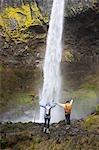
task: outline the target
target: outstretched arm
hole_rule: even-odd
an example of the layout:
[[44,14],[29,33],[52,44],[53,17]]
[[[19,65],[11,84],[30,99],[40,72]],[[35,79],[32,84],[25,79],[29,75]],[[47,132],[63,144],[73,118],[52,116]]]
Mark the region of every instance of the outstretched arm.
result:
[[53,106],[50,107],[53,108],[57,105],[55,103]]
[[45,108],[45,106],[41,105],[39,106]]
[[65,104],[59,103],[56,104],[62,107],[65,108]]

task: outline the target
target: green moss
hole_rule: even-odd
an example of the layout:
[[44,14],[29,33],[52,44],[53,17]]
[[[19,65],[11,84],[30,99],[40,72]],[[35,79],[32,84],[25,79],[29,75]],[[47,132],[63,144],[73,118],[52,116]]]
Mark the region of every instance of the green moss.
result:
[[0,64],[0,74],[2,72],[4,67],[2,66],[4,65]]
[[[37,91],[37,87],[39,83],[39,80],[33,80],[38,76],[39,78],[39,71],[38,73],[31,70],[29,70],[22,68],[14,68],[4,67],[2,64],[1,69],[1,74],[2,82],[1,80],[2,88],[0,91],[0,99],[1,97],[0,105],[1,107],[0,112],[2,113],[4,111],[9,109],[9,107],[17,107],[17,105],[35,105],[38,101],[38,99],[35,95],[38,94]],[[34,96],[34,98],[31,96],[34,95]],[[33,76],[35,75],[36,77]]]
[[98,81],[99,83],[99,75],[97,74],[93,75],[91,75],[86,77],[86,78],[83,79],[83,83],[80,85],[79,89],[75,90],[76,91],[71,92],[71,97],[75,97],[73,98],[80,100],[85,100],[92,99],[90,100],[94,99],[93,100],[97,99],[99,88]]
[[43,23],[47,23],[48,21],[47,17],[43,17],[43,16],[40,11],[36,4],[32,4],[30,10],[30,6],[28,4],[26,5],[22,5],[22,7],[20,8],[16,7],[16,8],[11,7],[11,6],[6,8],[0,15],[0,25],[3,29],[4,33],[5,34],[1,35],[5,37],[7,41],[10,40],[16,41],[14,42],[16,43],[27,42],[27,38],[29,37],[28,33],[24,32],[26,29],[32,25],[32,26],[39,25],[43,25]]
[[97,105],[96,108],[96,112],[98,112],[99,114],[99,105]]
[[94,91],[99,90],[99,74],[94,74],[96,75],[92,75],[88,76],[85,80],[85,84],[84,82],[81,87],[84,88],[86,88],[88,90],[93,90]]
[[73,58],[73,56],[71,52],[67,51],[66,50],[65,54],[64,58],[65,56],[65,61],[70,62],[72,62]]
[[96,99],[96,93],[94,91],[90,90],[83,89],[79,89],[79,90],[72,92],[71,95],[73,97],[76,99],[81,100],[83,100],[94,99],[92,100]]
[[0,14],[0,26],[3,27],[4,26],[4,22],[2,16]]
[[98,128],[99,122],[99,115],[92,115],[90,116],[85,119],[83,124],[85,128],[89,129],[90,130],[94,129],[95,131],[95,128]]

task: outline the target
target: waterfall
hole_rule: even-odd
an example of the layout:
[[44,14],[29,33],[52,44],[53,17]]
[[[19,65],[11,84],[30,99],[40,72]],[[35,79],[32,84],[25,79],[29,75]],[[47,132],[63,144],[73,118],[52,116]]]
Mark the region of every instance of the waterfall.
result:
[[[51,101],[57,102],[60,100],[61,96],[61,81],[60,66],[62,54],[62,35],[63,29],[64,11],[64,0],[54,0],[53,3],[51,15],[49,26],[48,34],[47,39],[46,50],[44,64],[43,72],[44,74],[44,80],[42,92],[40,99],[40,103],[43,105],[46,105],[47,102],[50,102],[51,106],[53,102]],[[59,112],[62,112],[58,106],[56,106],[56,107],[52,109],[51,116],[51,122],[57,122],[63,119],[62,113]],[[40,121],[43,122],[44,114],[44,110],[42,107],[40,110]]]

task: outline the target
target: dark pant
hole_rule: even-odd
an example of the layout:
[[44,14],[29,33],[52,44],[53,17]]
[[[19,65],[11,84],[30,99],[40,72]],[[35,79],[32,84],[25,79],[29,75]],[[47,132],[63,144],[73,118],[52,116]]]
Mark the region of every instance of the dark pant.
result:
[[44,127],[49,128],[50,122],[50,118],[45,118],[45,120]]
[[70,114],[68,112],[66,115],[65,113],[65,117],[67,124],[71,125],[70,124]]

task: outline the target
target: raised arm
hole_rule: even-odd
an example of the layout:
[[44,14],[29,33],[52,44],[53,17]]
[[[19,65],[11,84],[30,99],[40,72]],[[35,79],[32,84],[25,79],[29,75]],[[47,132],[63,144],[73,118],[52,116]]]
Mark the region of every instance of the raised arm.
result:
[[65,104],[59,103],[56,104],[62,107],[65,108]]
[[72,99],[71,99],[70,103],[72,106],[72,104],[74,100]]

